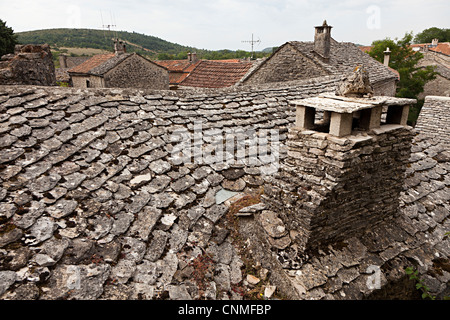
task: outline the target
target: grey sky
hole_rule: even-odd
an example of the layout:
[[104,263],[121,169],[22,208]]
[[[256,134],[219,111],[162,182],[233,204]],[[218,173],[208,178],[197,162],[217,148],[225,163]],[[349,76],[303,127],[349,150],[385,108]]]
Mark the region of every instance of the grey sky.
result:
[[4,20],[15,32],[53,28],[85,28],[102,29],[102,25],[115,24],[113,29],[141,33],[158,37],[165,40],[202,49],[237,49],[250,50],[250,46],[241,40],[250,40],[252,34],[261,41],[255,50],[281,45],[288,41],[313,41],[314,26],[322,24],[324,19],[333,27],[331,36],[338,41],[345,41],[368,45],[374,40],[401,37],[407,32],[411,31],[415,34],[429,27],[449,28],[450,2],[446,0],[400,0],[396,1],[378,0],[350,0],[342,1],[320,0],[206,0],[100,0],[96,1],[32,0],[16,0],[12,1],[0,0],[0,19]]

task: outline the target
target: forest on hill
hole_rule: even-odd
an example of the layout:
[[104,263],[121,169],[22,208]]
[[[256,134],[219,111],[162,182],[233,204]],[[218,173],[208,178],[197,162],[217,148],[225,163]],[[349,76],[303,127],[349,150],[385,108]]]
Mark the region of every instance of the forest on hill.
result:
[[[165,60],[178,59],[187,59],[187,52],[196,52],[199,58],[211,60],[241,58],[250,57],[252,53],[241,50],[234,51],[230,50],[223,50],[215,51],[196,48],[169,42],[159,38],[134,32],[101,30],[93,29],[74,29],[62,28],[60,29],[51,29],[22,32],[16,33],[18,37],[18,41],[24,44],[28,43],[39,44],[48,43],[55,52],[60,52],[60,48],[88,48],[109,51],[113,51],[113,39],[116,38],[126,42],[128,52],[136,52],[151,59]],[[267,56],[272,52],[257,52],[253,55],[256,58]]]

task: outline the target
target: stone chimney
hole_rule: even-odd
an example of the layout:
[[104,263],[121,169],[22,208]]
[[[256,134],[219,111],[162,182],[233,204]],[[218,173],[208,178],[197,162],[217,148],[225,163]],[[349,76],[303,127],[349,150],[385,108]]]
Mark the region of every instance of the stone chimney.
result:
[[313,50],[323,58],[329,60],[330,56],[331,30],[332,26],[328,26],[326,21],[325,19],[322,26],[315,26],[314,48]]
[[[289,129],[287,144],[288,158],[279,173],[281,182],[277,182],[265,188],[265,200],[269,210],[280,212],[280,216],[298,248],[311,252],[345,240],[352,237],[360,236],[375,226],[394,217],[397,213],[407,162],[409,158],[413,131],[406,123],[409,107],[415,100],[381,96],[366,98],[339,96],[330,94],[290,102],[296,109],[296,126]],[[387,109],[386,121],[382,121],[382,109]]]
[[60,54],[59,57],[60,68],[67,68],[67,55],[63,54]]
[[436,47],[438,45],[438,41],[440,41],[436,38],[434,39],[432,39],[432,41],[431,45],[434,47]]
[[118,40],[120,39],[115,39],[114,42],[114,47],[115,55],[117,56],[126,53],[126,46],[123,41]]
[[384,50],[384,64],[385,66],[389,66],[389,63],[391,51],[390,50],[388,46],[385,52]]
[[194,63],[198,61],[197,54],[198,53],[188,53],[188,60],[189,62]]

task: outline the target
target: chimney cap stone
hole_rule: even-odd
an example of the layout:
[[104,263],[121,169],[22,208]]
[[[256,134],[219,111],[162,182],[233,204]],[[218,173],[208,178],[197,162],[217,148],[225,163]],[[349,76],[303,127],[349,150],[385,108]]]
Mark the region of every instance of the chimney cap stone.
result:
[[308,98],[291,101],[291,104],[295,106],[301,106],[310,107],[318,110],[335,112],[338,113],[351,113],[366,109],[374,108],[381,105],[386,106],[403,105],[407,105],[416,103],[416,99],[401,98],[385,96],[375,96],[368,98],[345,97],[329,94],[325,94],[315,97]]

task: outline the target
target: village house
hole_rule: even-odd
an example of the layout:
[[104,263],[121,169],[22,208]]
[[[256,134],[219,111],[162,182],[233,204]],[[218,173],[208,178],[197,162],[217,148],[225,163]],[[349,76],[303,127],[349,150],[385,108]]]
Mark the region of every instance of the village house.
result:
[[424,87],[424,92],[421,93],[418,98],[423,99],[427,96],[450,96],[450,42],[439,43],[438,39],[434,39],[432,43],[422,44],[414,44],[410,46],[414,49],[421,52],[425,57],[419,62],[419,67],[434,66],[437,73],[436,78],[426,83]]
[[188,53],[188,58],[185,60],[158,60],[154,62],[168,69],[171,89],[176,89],[181,88],[185,89],[192,88],[223,88],[238,85],[242,79],[257,62],[244,61],[240,59],[214,60],[199,60],[196,53]]
[[[412,44],[410,46],[413,50],[422,53],[424,57],[419,62],[418,67],[433,66],[437,74],[435,79],[427,82],[424,87],[424,91],[418,96],[418,99],[423,99],[427,96],[450,96],[450,42],[439,43],[438,39],[433,39],[432,43]],[[371,50],[372,46],[360,46],[359,49],[366,53]],[[389,54],[385,54],[384,64],[388,67],[389,61]]]
[[68,70],[73,86],[77,88],[105,88],[109,87],[128,88],[169,89],[169,77],[167,69],[147,59],[136,53],[126,53],[126,49],[124,44],[116,42],[115,47],[115,53],[96,55],[77,66]]
[[188,53],[188,58],[184,60],[155,60],[154,62],[159,65],[168,69],[169,75],[169,83],[172,89],[176,89],[185,78],[196,68],[200,61],[197,57],[197,53]]
[[68,70],[77,66],[91,58],[90,56],[69,56],[65,54],[60,54],[59,57],[59,68],[55,68],[56,77],[56,81],[62,83],[64,83],[70,86],[71,85],[70,80],[70,75],[68,74]]
[[370,75],[370,81],[374,89],[375,95],[391,96],[395,95],[396,83],[398,79],[398,75],[390,69],[361,51],[357,46],[352,43],[340,42],[335,41],[331,36],[331,27],[324,21],[323,26],[315,26],[315,36],[313,42],[307,42],[291,41],[286,43],[279,47],[275,53],[256,68],[243,79],[243,84],[254,84],[280,82],[313,78],[329,75],[344,75],[352,71],[358,66],[364,66],[368,71]]

